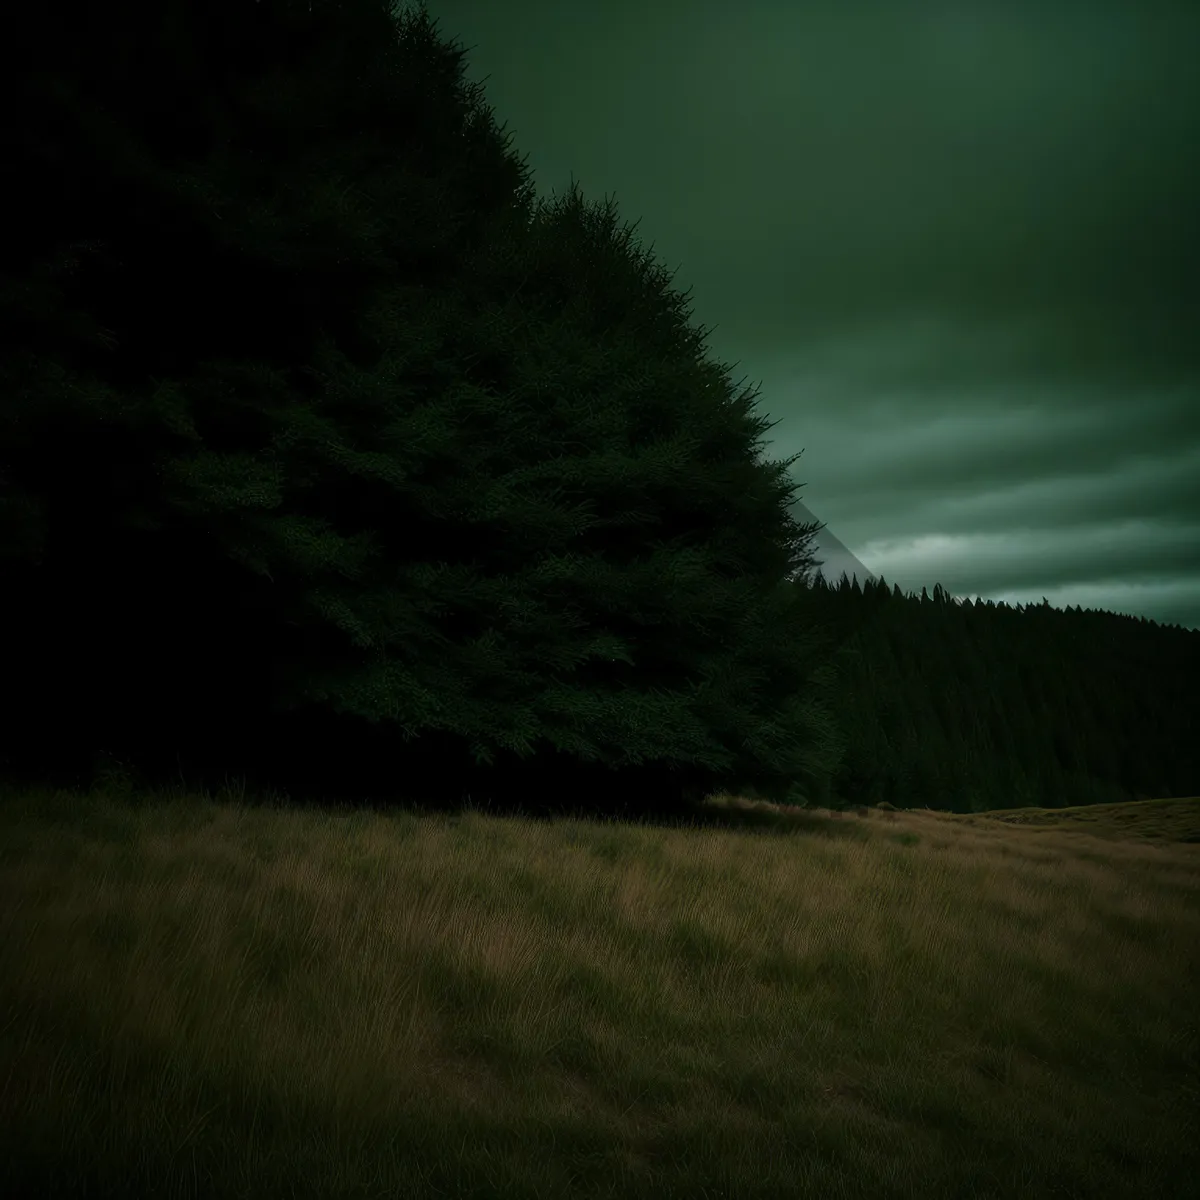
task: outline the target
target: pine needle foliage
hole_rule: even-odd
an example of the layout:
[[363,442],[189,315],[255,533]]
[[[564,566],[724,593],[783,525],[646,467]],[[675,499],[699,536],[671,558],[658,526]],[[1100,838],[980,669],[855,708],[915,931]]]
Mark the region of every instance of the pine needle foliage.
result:
[[22,25],[20,66],[7,85],[33,118],[4,128],[4,151],[16,168],[23,234],[3,244],[0,448],[0,553],[13,578],[6,629],[20,704],[8,756],[74,762],[117,749],[153,775],[185,760],[202,774],[225,767],[288,786],[400,792],[482,787],[498,796],[683,797],[738,782],[775,797],[826,786],[840,742],[819,695],[834,645],[811,590],[795,583],[811,569],[813,532],[790,517],[792,462],[764,462],[754,396],[707,359],[682,297],[606,203],[589,205],[578,190],[541,202],[475,86],[463,82],[463,51],[444,41],[424,11],[389,12],[376,0],[171,0],[154,6],[120,0],[100,13],[69,4],[69,21]]

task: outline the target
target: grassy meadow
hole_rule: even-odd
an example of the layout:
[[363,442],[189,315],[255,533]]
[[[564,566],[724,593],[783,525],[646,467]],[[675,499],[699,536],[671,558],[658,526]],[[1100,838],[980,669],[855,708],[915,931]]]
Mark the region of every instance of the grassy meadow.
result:
[[0,795],[0,1073],[1,1193],[43,1197],[354,1197],[887,1198],[1194,1197],[1200,1175],[1200,798],[965,816],[911,812],[786,810],[717,797],[704,824],[661,826],[513,817],[251,804],[235,794],[144,797],[118,788],[89,794],[8,790]]

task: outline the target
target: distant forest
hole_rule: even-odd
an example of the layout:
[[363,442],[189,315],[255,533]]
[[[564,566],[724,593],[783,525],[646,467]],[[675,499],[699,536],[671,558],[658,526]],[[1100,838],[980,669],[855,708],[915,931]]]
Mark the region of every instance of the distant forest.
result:
[[863,585],[843,579],[831,587],[818,577],[814,585],[829,592],[832,604],[869,616],[841,652],[836,686],[829,694],[847,745],[831,784],[837,803],[877,803],[965,812],[1033,805],[1051,807],[1200,795],[1200,632],[1109,612],[1034,605],[1011,607],[1003,603],[950,599],[940,585],[910,596],[880,578]]
[[455,48],[420,10],[397,13],[383,0],[70,0],[19,6],[0,49],[0,140],[11,207],[0,248],[0,772],[15,780],[78,785],[120,770],[146,783],[218,786],[229,779],[289,793],[633,809],[684,808],[722,787],[790,803],[924,805],[955,810],[1083,803],[1200,793],[1200,634],[1108,614],[950,604],[939,586],[918,601],[878,583],[830,587],[813,578],[815,526],[792,519],[793,461],[765,461],[755,395],[707,357],[682,297],[607,204],[540,200]]

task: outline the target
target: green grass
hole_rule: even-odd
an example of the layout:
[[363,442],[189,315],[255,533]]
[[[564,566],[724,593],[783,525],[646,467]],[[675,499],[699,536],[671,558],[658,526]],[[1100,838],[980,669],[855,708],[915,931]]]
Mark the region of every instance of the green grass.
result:
[[5,1195],[159,1197],[824,1197],[1169,1198],[1195,1195],[1200,1087],[1200,799],[957,817],[923,811],[832,815],[715,799],[713,825],[680,828],[507,818],[248,806],[232,796],[141,798],[119,790],[92,796],[9,791],[0,796],[0,1120]]

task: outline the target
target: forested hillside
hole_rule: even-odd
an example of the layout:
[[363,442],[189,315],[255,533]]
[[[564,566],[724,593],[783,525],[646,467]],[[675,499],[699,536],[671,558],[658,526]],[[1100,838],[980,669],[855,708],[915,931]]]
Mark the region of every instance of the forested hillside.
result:
[[951,600],[939,585],[919,596],[904,595],[881,578],[862,587],[848,581],[829,589],[831,604],[871,616],[844,648],[832,701],[848,746],[832,785],[842,803],[889,803],[962,812],[1033,805],[1052,807],[1200,794],[1200,631],[1099,611]]

